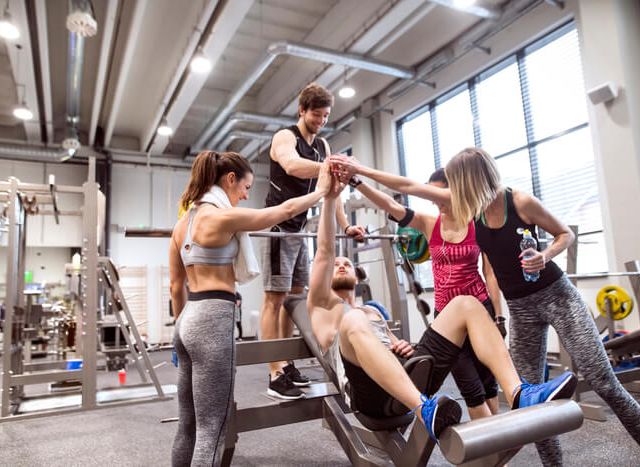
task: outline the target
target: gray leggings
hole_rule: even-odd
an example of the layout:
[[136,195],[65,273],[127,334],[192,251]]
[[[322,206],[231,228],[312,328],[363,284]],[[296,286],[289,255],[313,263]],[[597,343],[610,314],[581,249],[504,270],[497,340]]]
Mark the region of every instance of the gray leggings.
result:
[[[622,387],[613,371],[594,322],[586,304],[565,275],[545,288],[526,297],[507,300],[510,314],[510,352],[515,365],[520,374],[530,383],[539,383],[543,380],[546,358],[548,325],[551,325],[556,331],[563,345],[571,357],[577,369],[597,394],[607,403],[636,442],[640,444],[640,404]],[[554,437],[535,444],[544,465],[562,465],[562,453],[558,439]]]
[[229,411],[233,401],[233,388],[235,372],[234,315],[235,303],[219,299],[207,299],[192,301],[190,297],[176,324],[174,343],[178,358],[178,390],[179,420],[178,429],[172,451],[172,466],[218,466],[221,462],[225,444],[225,434]]

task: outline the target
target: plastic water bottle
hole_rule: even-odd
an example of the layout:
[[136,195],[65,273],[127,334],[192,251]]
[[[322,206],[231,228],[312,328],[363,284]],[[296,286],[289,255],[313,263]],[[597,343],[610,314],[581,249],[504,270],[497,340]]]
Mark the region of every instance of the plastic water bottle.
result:
[[[537,251],[537,242],[528,229],[524,229],[522,232],[523,238],[520,243],[520,247],[521,251],[523,251],[530,248]],[[530,282],[534,282],[538,280],[540,275],[539,271],[535,272],[526,272],[523,268],[523,274],[525,281]],[[529,254],[522,257],[526,259],[533,255]]]

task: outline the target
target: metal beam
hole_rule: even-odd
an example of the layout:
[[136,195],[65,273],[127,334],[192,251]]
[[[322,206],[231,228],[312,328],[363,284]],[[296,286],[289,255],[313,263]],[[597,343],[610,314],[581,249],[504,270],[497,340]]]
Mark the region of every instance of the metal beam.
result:
[[168,141],[170,137],[157,135],[156,131],[166,110],[185,76],[185,73],[190,73],[187,69],[192,58],[197,49],[199,42],[219,3],[219,0],[208,0],[204,6],[199,17],[200,19],[197,25],[193,30],[182,55],[182,58],[179,63],[160,103],[146,130],[140,136],[140,151],[146,151],[149,145],[154,139],[163,139]]
[[110,54],[118,9],[119,1],[117,0],[107,1],[104,24],[100,25],[102,29],[102,40],[100,48],[99,59],[90,120],[88,143],[90,147],[94,145],[98,121],[102,108],[103,100],[105,92],[105,86],[108,67],[110,60]]
[[33,50],[30,35],[30,30],[25,3],[21,0],[17,1],[9,1],[11,14],[16,25],[20,31],[20,37],[15,43],[7,41],[7,48],[16,87],[16,91],[19,101],[24,100],[28,108],[33,114],[33,120],[21,122],[24,126],[28,142],[36,143],[41,141],[40,120],[43,117],[39,114],[38,99],[33,61]]
[[138,35],[142,29],[142,25],[147,4],[147,0],[137,0],[133,9],[132,17],[127,36],[126,46],[121,64],[112,102],[108,114],[107,123],[105,127],[104,145],[108,146],[111,141],[125,88],[127,84],[130,71],[133,69],[132,62],[138,41]]
[[52,102],[51,81],[49,59],[46,0],[35,0],[35,4],[39,50],[42,96],[44,108],[44,115],[43,117],[47,134],[47,141],[52,143],[54,136],[52,109]]
[[[219,17],[213,26],[209,36],[202,45],[204,53],[208,56],[214,67],[220,59],[253,3],[253,0],[232,0],[226,2]],[[168,122],[174,129],[178,128],[185,116],[196,100],[207,81],[208,76],[201,74],[189,73],[173,101],[164,112]],[[154,154],[163,152],[168,144],[168,138],[155,138],[148,150]],[[147,129],[144,137],[145,149],[152,140],[156,126]]]

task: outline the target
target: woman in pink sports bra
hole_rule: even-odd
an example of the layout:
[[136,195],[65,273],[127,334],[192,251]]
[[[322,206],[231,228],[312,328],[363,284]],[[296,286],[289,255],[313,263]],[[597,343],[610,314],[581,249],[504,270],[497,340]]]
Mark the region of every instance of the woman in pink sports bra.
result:
[[[436,315],[457,295],[470,295],[476,297],[486,308],[500,329],[502,335],[506,335],[499,299],[492,303],[489,292],[478,270],[478,261],[480,250],[475,239],[475,227],[473,221],[465,226],[458,226],[450,215],[450,202],[435,203],[441,212],[437,217],[429,214],[416,212],[398,203],[390,196],[361,181],[357,176],[352,176],[349,181],[358,190],[382,209],[389,213],[389,217],[400,225],[412,227],[422,232],[427,238],[431,255],[434,281]],[[457,364],[452,370],[452,374],[469,410],[470,418],[475,419],[498,413],[497,384],[493,374],[477,359],[467,339],[464,345]],[[439,169],[431,175],[428,183],[445,189],[448,185],[443,169]],[[357,171],[366,170],[366,176],[384,184],[384,180],[378,180],[375,175],[378,171],[358,165]],[[483,272],[485,276],[494,274],[487,262],[483,261]],[[339,167],[338,156],[331,156],[337,158],[333,161]],[[493,296],[500,297],[498,290]],[[392,176],[401,180],[405,177]]]

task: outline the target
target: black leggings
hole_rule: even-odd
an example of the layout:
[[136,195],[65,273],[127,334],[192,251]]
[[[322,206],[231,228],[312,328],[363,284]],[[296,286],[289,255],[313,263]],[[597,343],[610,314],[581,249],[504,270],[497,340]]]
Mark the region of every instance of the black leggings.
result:
[[[488,368],[480,362],[475,353],[468,338],[466,338],[457,361],[451,371],[453,377],[468,407],[476,407],[482,405],[488,399],[496,397],[498,393],[498,385],[494,376]],[[495,312],[492,304],[490,300],[486,300],[483,304],[492,318],[495,319]],[[435,318],[440,313],[436,309]]]

